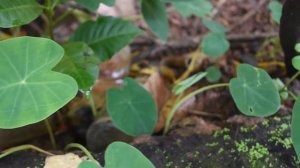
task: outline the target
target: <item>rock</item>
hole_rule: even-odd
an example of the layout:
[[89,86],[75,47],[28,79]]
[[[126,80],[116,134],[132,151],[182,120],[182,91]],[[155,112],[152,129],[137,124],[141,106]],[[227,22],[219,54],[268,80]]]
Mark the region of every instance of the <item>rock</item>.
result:
[[117,129],[109,119],[103,119],[95,122],[90,126],[87,132],[86,138],[87,144],[88,149],[93,152],[100,152],[104,150],[111,143],[115,141],[131,142],[133,139],[133,137],[129,136]]

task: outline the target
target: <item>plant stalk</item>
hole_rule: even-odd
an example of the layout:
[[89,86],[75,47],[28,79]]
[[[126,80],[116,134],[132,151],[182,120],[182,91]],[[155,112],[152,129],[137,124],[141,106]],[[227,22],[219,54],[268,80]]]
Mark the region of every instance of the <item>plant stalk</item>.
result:
[[54,40],[54,36],[53,29],[54,31],[53,16],[53,11],[52,0],[47,0],[46,3],[47,8],[46,10],[47,24],[46,28],[47,26],[47,33],[50,39]]
[[51,153],[44,150],[33,145],[29,145],[29,144],[27,145],[23,145],[15,147],[10,148],[6,150],[4,150],[0,156],[0,159],[11,154],[16,152],[30,149],[33,150],[37,151],[46,155],[52,156],[55,155]]
[[290,84],[300,75],[300,71],[299,71],[291,77],[285,85],[280,91],[284,91],[282,90],[287,89]]
[[85,153],[85,154],[89,159],[89,160],[93,161],[97,161],[95,159],[91,154],[85,147],[80,144],[75,143],[71,143],[67,145],[64,150],[69,150],[71,148],[77,148],[81,150],[81,151]]
[[53,135],[53,130],[50,123],[48,119],[45,119],[44,121],[48,132],[51,143],[53,148],[56,149],[57,149],[57,145],[54,134]]
[[164,134],[168,132],[170,125],[172,119],[179,107],[189,99],[198,94],[206,91],[209,90],[221,87],[228,87],[229,85],[229,83],[220,83],[218,84],[217,84],[206,86],[196,90],[184,97],[175,104],[171,110],[167,117],[166,124],[165,122]]

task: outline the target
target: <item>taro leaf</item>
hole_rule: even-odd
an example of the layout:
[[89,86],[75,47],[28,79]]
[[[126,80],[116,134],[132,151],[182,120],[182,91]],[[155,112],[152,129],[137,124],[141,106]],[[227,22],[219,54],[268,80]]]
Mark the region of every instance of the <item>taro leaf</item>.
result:
[[75,1],[84,7],[90,10],[91,11],[96,11],[98,8],[100,3],[103,3],[107,5],[112,6],[115,4],[115,0],[77,0]]
[[142,0],[141,5],[141,12],[146,22],[151,29],[154,33],[156,35],[161,39],[165,41],[167,39],[169,31],[169,27],[168,22],[166,11],[164,5],[164,3],[160,0]]
[[213,20],[205,19],[204,18],[203,23],[211,32],[218,33],[225,33],[227,30],[223,25]]
[[295,56],[294,58],[293,56],[292,63],[292,64],[295,69],[300,70],[300,56]]
[[209,0],[165,0],[166,2],[170,2],[178,12],[180,12],[182,16],[187,17],[193,14],[197,16],[202,17],[209,15],[212,12],[213,6]]
[[30,23],[32,21],[39,16],[42,12],[42,6],[34,0],[1,0],[0,5],[0,27],[7,28],[19,26]]
[[203,39],[200,46],[204,53],[209,56],[213,57],[217,57],[221,56],[228,50],[230,45],[228,41],[223,33],[215,33],[211,32],[207,34],[206,34]]
[[0,60],[0,94],[3,99],[0,103],[0,128],[15,128],[38,122],[48,117],[75,97],[78,90],[76,82],[73,78],[67,75],[52,71],[51,69],[60,61],[63,56],[64,52],[63,48],[56,43],[48,39],[31,37],[21,37],[2,41],[0,43]]
[[176,85],[173,89],[173,94],[174,92],[177,96],[178,95],[182,93],[188,88],[190,87],[197,82],[204,78],[207,74],[206,72],[200,72],[196,74],[183,81],[182,81]]
[[69,43],[65,45],[64,44],[65,54],[63,58],[60,62],[54,69],[56,71],[67,74],[73,77],[77,82],[79,86],[79,89],[86,91],[90,90],[90,88],[94,83],[98,76],[99,70],[99,64],[100,62],[97,57],[92,54],[94,54],[92,50],[84,43],[80,42],[72,42],[74,43]]
[[292,142],[295,150],[299,160],[300,158],[300,129],[299,125],[300,117],[300,97],[299,95],[294,105],[292,112],[292,116],[291,131]]
[[281,3],[277,1],[271,1],[268,5],[268,9],[271,10],[271,15],[272,19],[278,23],[280,23],[280,19],[282,14],[282,9],[283,7]]
[[99,164],[94,161],[89,160],[85,160],[83,161],[79,164],[78,168],[102,168]]
[[230,92],[239,110],[243,113],[250,116],[258,116],[260,117],[269,116],[275,113],[279,110],[280,104],[280,97],[276,87],[271,78],[263,69],[257,68],[247,64],[241,64],[238,68],[237,73],[237,77],[230,80]]
[[107,100],[107,110],[109,114],[112,118],[112,120],[116,127],[131,136],[136,136],[146,134],[151,134],[153,131],[157,121],[158,114],[156,105],[154,100],[150,93],[145,90],[141,85],[134,80],[130,78],[126,78],[124,81],[124,85],[122,89],[114,88],[110,89],[108,92],[106,100]]
[[70,40],[71,41],[81,41],[87,43],[94,51],[98,57],[103,61],[110,59],[114,54],[127,45],[131,42],[133,38],[141,33],[141,30],[140,30],[127,21],[115,18],[109,17],[104,17],[104,16],[95,21],[88,21],[83,24],[75,31]]
[[105,153],[105,168],[155,168],[153,164],[138,150],[132,146],[122,142],[115,142],[111,144],[110,144],[107,149]]
[[207,75],[206,77],[207,81],[212,82],[216,82],[220,80],[222,74],[221,73],[218,67],[212,66],[211,66],[207,68],[206,71]]

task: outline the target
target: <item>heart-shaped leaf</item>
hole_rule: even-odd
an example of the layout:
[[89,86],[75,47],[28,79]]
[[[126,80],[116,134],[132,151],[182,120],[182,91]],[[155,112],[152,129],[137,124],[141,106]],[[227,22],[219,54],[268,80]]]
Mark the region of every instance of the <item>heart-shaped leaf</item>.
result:
[[115,4],[115,0],[77,0],[75,1],[84,7],[92,11],[96,11],[98,8],[101,2],[102,3],[103,3],[107,5],[112,6]]
[[19,127],[40,121],[46,118],[63,106],[73,98],[74,98],[78,90],[78,88],[75,80],[69,76],[56,72],[50,70],[60,61],[63,56],[64,52],[63,48],[56,43],[48,39],[31,37],[21,37],[3,41],[0,42],[0,60],[0,94],[3,99],[0,102],[0,128],[14,128]]
[[99,65],[100,61],[97,57],[92,54],[94,54],[92,50],[85,43],[79,42],[72,42],[74,43],[69,43],[63,46],[65,50],[65,54],[63,58],[60,62],[54,69],[56,71],[64,73],[69,75],[73,77],[77,82],[79,86],[79,89],[86,91],[90,90],[90,88],[94,83],[94,82],[98,77],[99,69]]
[[83,24],[75,31],[70,40],[73,41],[79,41],[84,42],[90,46],[101,60],[104,61],[109,59],[116,53],[131,42],[133,38],[141,33],[141,30],[140,30],[127,21],[115,18],[109,17],[104,17],[104,16],[96,21],[88,21]]
[[124,85],[122,89],[114,88],[110,89],[108,92],[106,100],[107,100],[107,110],[109,114],[112,118],[112,120],[116,127],[131,136],[136,136],[146,134],[151,134],[153,131],[157,121],[158,114],[156,105],[154,100],[150,93],[145,90],[141,85],[134,80],[127,77],[124,81]]
[[142,0],[141,5],[141,11],[144,18],[146,22],[151,29],[154,33],[156,35],[161,39],[165,41],[167,39],[169,31],[169,27],[168,22],[166,11],[164,5],[164,3],[160,0]]
[[110,144],[107,149],[105,153],[105,168],[155,168],[154,166],[142,153],[132,146],[122,142],[115,142],[111,144]]
[[238,66],[237,74],[237,78],[230,79],[230,92],[239,110],[243,113],[250,116],[259,116],[263,117],[265,116],[269,116],[275,113],[279,110],[280,104],[280,97],[276,87],[271,78],[263,69],[256,68],[250,65],[246,64],[242,64]]
[[300,117],[300,97],[299,95],[294,105],[292,112],[292,116],[291,131],[292,140],[294,148],[298,157],[299,160],[300,158],[300,129],[299,125]]
[[18,26],[22,25],[27,24],[32,21],[39,16],[42,12],[42,6],[34,0],[1,0],[0,5],[0,27],[7,28]]
[[226,36],[222,33],[215,33],[211,32],[207,34],[206,34],[203,39],[200,46],[204,53],[209,56],[216,57],[222,56],[229,48],[230,44],[229,43],[225,37]]

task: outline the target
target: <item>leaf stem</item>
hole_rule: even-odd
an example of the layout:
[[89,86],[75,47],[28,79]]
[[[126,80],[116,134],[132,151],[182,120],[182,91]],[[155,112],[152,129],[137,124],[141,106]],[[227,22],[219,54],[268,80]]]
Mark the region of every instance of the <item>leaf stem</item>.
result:
[[285,85],[280,91],[281,91],[288,88],[289,85],[300,75],[300,71],[299,71],[291,77]]
[[47,23],[47,27],[46,25],[48,35],[50,39],[54,40],[54,36],[53,29],[54,31],[53,16],[53,11],[54,7],[52,5],[52,0],[47,0],[46,3],[47,8],[46,9]]
[[172,119],[179,107],[189,99],[198,94],[204,92],[208,90],[217,88],[222,87],[228,87],[229,85],[229,83],[218,83],[220,84],[215,84],[207,86],[201,88],[196,90],[184,97],[175,104],[171,110],[167,117],[166,124],[165,122],[164,134],[168,132],[170,125]]
[[75,143],[71,143],[67,145],[64,150],[69,150],[71,148],[77,148],[81,150],[81,151],[85,153],[85,154],[89,159],[89,160],[93,161],[97,161],[95,159],[91,154],[85,147],[80,144]]
[[92,112],[95,119],[98,115],[94,100],[94,99],[91,92],[90,91],[86,91],[85,94],[92,109]]
[[28,145],[23,145],[15,147],[10,148],[6,150],[4,150],[0,156],[0,159],[13,153],[24,150],[28,150],[29,149],[37,151],[46,155],[52,156],[55,155],[42,149],[33,145],[27,144]]
[[44,121],[48,132],[51,143],[53,148],[56,149],[57,149],[57,145],[54,134],[53,135],[53,130],[50,123],[48,119],[45,119]]

